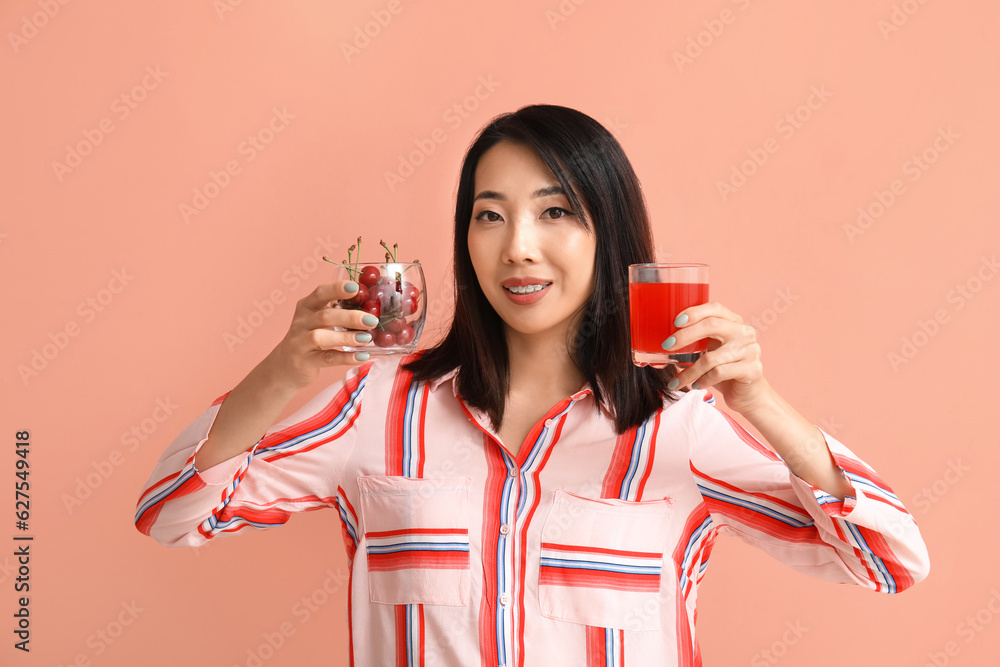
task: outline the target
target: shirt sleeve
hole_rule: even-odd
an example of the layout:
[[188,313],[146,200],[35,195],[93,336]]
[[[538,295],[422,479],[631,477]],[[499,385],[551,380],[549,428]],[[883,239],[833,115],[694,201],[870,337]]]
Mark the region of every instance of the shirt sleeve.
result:
[[270,427],[251,449],[202,471],[195,470],[195,454],[205,442],[226,394],[218,399],[177,437],[162,454],[141,493],[134,518],[137,529],[167,547],[199,546],[216,536],[237,532],[247,527],[262,529],[284,524],[293,513],[337,506],[340,479],[356,439],[356,424],[360,413],[365,382],[370,363],[351,368],[346,378],[325,388],[292,416]]
[[715,528],[722,534],[733,534],[804,574],[828,581],[857,584],[882,593],[899,593],[927,577],[929,562],[927,550],[914,519],[882,478],[842,443],[823,431],[823,443],[817,438],[813,445],[824,449],[847,478],[853,490],[842,501],[794,475],[778,455],[758,441],[737,422],[712,404],[711,394],[702,389],[703,399],[696,402],[694,425],[697,444],[691,455],[691,468]]

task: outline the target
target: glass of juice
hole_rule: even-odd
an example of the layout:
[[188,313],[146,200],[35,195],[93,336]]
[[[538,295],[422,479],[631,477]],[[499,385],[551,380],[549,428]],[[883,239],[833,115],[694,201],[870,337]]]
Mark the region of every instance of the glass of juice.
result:
[[674,321],[679,313],[689,307],[706,303],[709,297],[708,264],[648,263],[629,265],[629,293],[632,361],[638,366],[649,365],[661,369],[670,364],[676,364],[682,368],[689,366],[707,351],[708,340],[703,338],[679,349],[663,350],[662,343],[677,331]]

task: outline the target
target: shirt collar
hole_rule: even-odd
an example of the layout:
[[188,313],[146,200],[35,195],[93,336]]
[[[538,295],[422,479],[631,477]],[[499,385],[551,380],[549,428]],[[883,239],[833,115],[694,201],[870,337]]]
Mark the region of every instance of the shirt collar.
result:
[[[429,385],[432,391],[436,391],[445,381],[450,381],[453,393],[459,399],[457,380],[459,370],[457,367],[443,375],[430,381]],[[582,400],[589,396],[593,397],[593,392],[590,383],[585,383],[578,391],[569,397],[574,402]],[[609,419],[613,420],[614,416],[605,398],[600,402],[599,406],[604,413]],[[602,392],[604,397],[608,396],[606,392]]]

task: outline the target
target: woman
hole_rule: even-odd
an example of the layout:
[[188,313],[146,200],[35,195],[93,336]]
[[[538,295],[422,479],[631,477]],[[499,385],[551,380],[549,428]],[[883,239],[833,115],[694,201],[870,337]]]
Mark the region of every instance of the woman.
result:
[[[653,260],[651,232],[637,179],[616,140],[592,118],[568,108],[538,105],[494,119],[473,142],[463,165],[457,198],[455,242],[456,314],[442,344],[408,358],[372,360],[336,349],[365,339],[363,313],[326,307],[358,290],[352,283],[322,285],[298,303],[288,335],[240,384],[213,404],[172,443],[158,463],[138,503],[136,527],[166,546],[194,546],[248,526],[263,528],[284,523],[293,512],[336,506],[351,567],[349,604],[351,665],[700,665],[694,622],[698,588],[718,533],[735,534],[809,576],[897,593],[927,576],[926,549],[912,518],[884,482],[846,447],[805,420],[764,379],[755,331],[718,302],[687,308],[666,348],[709,338],[709,351],[683,372],[634,367],[629,358],[626,267]],[[271,426],[290,398],[315,381],[321,367],[352,364],[346,380],[324,389],[296,415]],[[761,432],[774,451],[765,447],[714,405],[710,386]]]

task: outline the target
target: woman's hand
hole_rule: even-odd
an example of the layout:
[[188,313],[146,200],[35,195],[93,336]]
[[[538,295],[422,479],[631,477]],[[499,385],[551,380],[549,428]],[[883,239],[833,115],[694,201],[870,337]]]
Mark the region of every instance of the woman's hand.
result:
[[[351,298],[358,290],[357,283],[350,281],[320,285],[311,293],[298,301],[289,330],[283,339],[265,359],[273,376],[288,386],[298,389],[304,388],[316,380],[322,368],[340,365],[359,365],[368,359],[368,354],[343,351],[343,346],[355,346],[371,342],[372,336],[366,332],[377,324],[377,318],[362,311],[334,308],[330,304],[337,300]],[[335,332],[334,327],[339,327],[348,330]],[[347,291],[349,286],[353,286],[353,291]]]
[[703,338],[708,338],[708,351],[671,381],[671,388],[697,383],[698,390],[714,386],[721,392],[728,407],[742,414],[748,414],[766,398],[769,387],[763,376],[760,347],[753,326],[744,323],[742,318],[719,303],[712,302],[687,308],[679,314],[674,326],[680,327],[673,335],[674,340],[671,346],[669,338],[663,343],[671,349],[680,349]]

